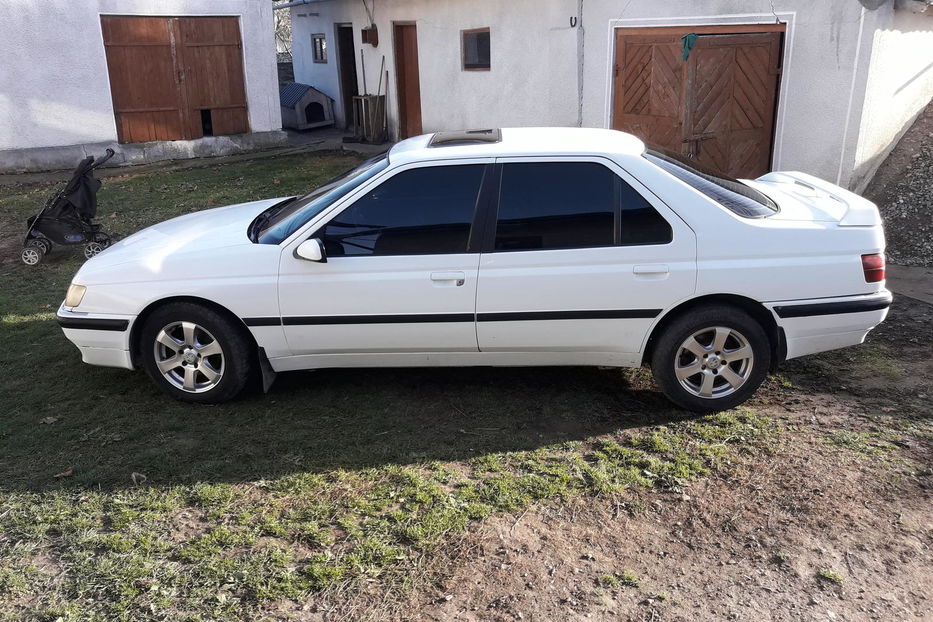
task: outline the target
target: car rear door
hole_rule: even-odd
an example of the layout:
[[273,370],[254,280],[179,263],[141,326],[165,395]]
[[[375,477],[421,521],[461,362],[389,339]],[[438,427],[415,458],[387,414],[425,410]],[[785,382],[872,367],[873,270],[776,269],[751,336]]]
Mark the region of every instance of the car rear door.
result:
[[477,336],[481,352],[522,352],[639,353],[649,328],[660,313],[696,291],[696,239],[691,229],[647,189],[610,160],[602,158],[567,158],[502,158],[497,160],[498,202],[491,207],[483,253],[480,259],[477,298]]
[[287,342],[293,355],[459,352],[477,352],[474,315],[480,242],[470,236],[486,172],[493,167],[493,159],[443,162],[401,168],[330,219],[309,236],[322,239],[326,253],[326,263],[304,260],[286,248],[280,264],[279,298]]

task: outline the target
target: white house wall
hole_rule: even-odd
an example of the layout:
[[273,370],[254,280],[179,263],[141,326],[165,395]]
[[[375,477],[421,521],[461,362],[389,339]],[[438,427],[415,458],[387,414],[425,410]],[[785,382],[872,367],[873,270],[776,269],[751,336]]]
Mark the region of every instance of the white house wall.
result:
[[6,5],[0,16],[0,101],[0,151],[117,141],[117,134],[99,15],[239,16],[244,58],[244,67],[249,124],[252,133],[281,129],[271,2],[251,0],[52,0],[23,0]]
[[869,34],[872,38],[872,49],[857,152],[854,165],[855,171],[854,185],[859,188],[867,183],[887,154],[917,116],[933,98],[933,7],[923,15],[906,10],[896,10],[889,4],[879,10],[879,22],[874,32]]
[[[334,23],[353,23],[360,93],[363,89],[363,64],[369,93],[376,93],[383,56],[389,75],[389,127],[394,131],[397,126],[397,105],[392,22],[413,21],[417,26],[423,131],[427,132],[452,128],[499,126],[578,126],[578,95],[577,32],[568,19],[577,15],[577,0],[511,0],[507,2],[486,2],[451,0],[375,0],[375,20],[379,34],[379,46],[362,45],[360,29],[370,23],[361,2],[326,0],[292,8],[293,58],[296,81],[308,83],[335,99],[339,123],[344,122],[340,98]],[[461,29],[490,27],[491,65],[490,71],[463,71],[461,64]],[[328,37],[328,61],[325,65],[311,61],[311,34],[322,32]]]

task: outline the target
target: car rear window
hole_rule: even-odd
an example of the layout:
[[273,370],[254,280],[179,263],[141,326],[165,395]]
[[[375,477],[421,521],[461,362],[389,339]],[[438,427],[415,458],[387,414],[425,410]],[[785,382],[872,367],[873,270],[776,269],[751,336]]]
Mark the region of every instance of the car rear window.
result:
[[766,195],[755,189],[737,180],[720,177],[701,172],[680,161],[656,151],[648,150],[644,157],[650,161],[721,205],[740,216],[748,218],[762,218],[770,216],[780,211],[777,204]]

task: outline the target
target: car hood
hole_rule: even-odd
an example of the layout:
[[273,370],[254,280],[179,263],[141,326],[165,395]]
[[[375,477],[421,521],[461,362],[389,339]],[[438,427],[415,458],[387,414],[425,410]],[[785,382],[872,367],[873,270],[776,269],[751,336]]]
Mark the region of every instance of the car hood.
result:
[[201,211],[172,219],[144,229],[118,242],[84,263],[75,276],[73,282],[86,285],[112,283],[140,283],[170,279],[178,281],[229,276],[231,269],[238,273],[273,270],[279,248],[251,243],[247,235],[248,226],[260,213],[288,197],[281,197]]
[[280,197],[200,211],[171,219],[143,229],[116,243],[85,264],[96,267],[112,266],[149,258],[154,255],[174,255],[207,251],[223,247],[252,244],[247,235],[247,228],[254,218],[268,208],[285,199]]

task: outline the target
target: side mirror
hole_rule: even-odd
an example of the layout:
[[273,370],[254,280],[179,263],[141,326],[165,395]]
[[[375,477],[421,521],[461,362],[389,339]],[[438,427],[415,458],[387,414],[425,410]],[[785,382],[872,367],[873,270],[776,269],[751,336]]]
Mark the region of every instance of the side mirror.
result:
[[323,243],[319,238],[310,238],[299,245],[295,252],[298,257],[311,261],[323,263],[327,262],[326,254]]

